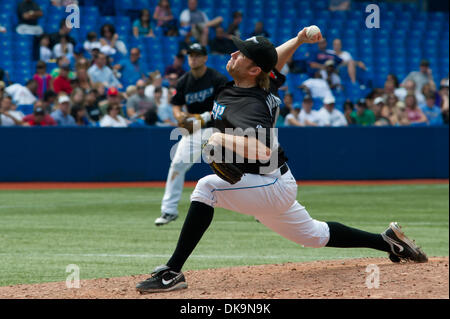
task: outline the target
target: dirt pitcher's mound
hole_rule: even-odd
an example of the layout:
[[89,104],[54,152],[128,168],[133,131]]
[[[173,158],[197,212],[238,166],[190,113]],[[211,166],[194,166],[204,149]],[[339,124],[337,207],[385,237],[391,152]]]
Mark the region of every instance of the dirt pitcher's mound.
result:
[[[67,289],[65,282],[0,287],[0,298],[137,298],[210,299],[255,298],[259,299],[320,298],[449,298],[449,280],[448,257],[437,257],[424,264],[407,263],[401,264],[393,264],[388,259],[376,258],[353,259],[272,265],[249,266],[184,272],[190,288],[179,291],[164,293],[142,295],[136,292],[135,285],[140,281],[146,279],[149,275],[140,275],[128,277],[87,280],[80,280],[80,289]],[[375,287],[378,277],[379,287]],[[374,287],[369,289],[367,285]]]

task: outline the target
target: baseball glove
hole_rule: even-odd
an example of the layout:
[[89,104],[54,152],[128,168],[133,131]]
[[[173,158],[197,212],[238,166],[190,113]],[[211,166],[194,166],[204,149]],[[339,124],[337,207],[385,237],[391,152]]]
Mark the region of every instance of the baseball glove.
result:
[[221,160],[215,160],[214,155],[214,149],[221,146],[212,145],[214,144],[205,143],[203,146],[203,150],[205,154],[207,161],[214,173],[222,179],[231,184],[235,184],[235,183],[239,182],[244,174],[235,164],[231,163],[226,163],[224,154]]
[[[195,114],[192,116],[188,116],[187,114],[183,113],[177,119],[179,127],[184,128],[191,134],[196,130],[199,128],[203,128],[205,125],[205,123],[200,114]],[[199,125],[195,122],[200,121]]]

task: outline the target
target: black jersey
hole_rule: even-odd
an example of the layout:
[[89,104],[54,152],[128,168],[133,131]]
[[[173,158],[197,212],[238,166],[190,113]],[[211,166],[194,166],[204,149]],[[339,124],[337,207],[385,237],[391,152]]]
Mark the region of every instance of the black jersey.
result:
[[[242,88],[234,86],[234,82],[230,82],[220,89],[214,102],[214,107],[212,112],[212,116],[214,120],[214,127],[225,133],[227,128],[235,129],[239,128],[243,130],[250,129],[255,131],[258,138],[258,132],[264,131],[266,136],[265,140],[258,139],[262,142],[265,142],[265,145],[273,150],[272,155],[278,157],[278,168],[287,161],[282,148],[278,145],[274,145],[273,131],[271,130],[275,125],[281,101],[278,95],[278,90],[285,80],[285,76],[276,71],[271,73],[270,82],[270,90],[266,91],[258,87],[248,88]],[[257,160],[254,164],[245,159],[244,163],[236,163],[237,166],[246,173],[259,174],[261,166],[268,166],[270,163],[262,163]]]
[[176,87],[176,93],[171,100],[171,104],[181,106],[186,105],[188,113],[199,114],[212,110],[215,96],[218,90],[221,86],[225,85],[228,80],[224,75],[213,69],[208,68],[202,77],[197,79],[193,76],[191,71],[184,74],[179,80]]

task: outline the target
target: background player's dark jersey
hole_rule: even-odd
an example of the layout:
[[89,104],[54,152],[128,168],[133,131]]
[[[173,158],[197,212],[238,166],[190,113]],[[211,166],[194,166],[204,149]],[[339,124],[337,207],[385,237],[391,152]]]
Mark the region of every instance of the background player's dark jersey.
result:
[[215,96],[219,88],[225,84],[228,80],[224,75],[213,69],[207,67],[207,70],[202,77],[197,79],[193,76],[191,71],[188,72],[181,77],[178,82],[176,88],[176,93],[171,100],[171,104],[181,106],[186,105],[188,113],[199,114],[212,110]]
[[[277,92],[279,88],[285,81],[285,77],[277,71],[272,73],[270,84],[270,90],[266,91],[258,87],[248,88],[235,87],[234,82],[230,82],[220,89],[215,100],[212,115],[214,119],[214,127],[226,134],[225,128],[240,128],[244,130],[249,129],[265,129],[266,135],[265,144],[272,149],[273,138],[271,138],[271,130],[274,126],[281,102]],[[259,174],[261,166],[268,166],[269,163],[264,164],[258,161],[255,163],[249,163],[246,161],[242,163],[235,164],[246,173]],[[282,148],[279,146],[272,152],[273,156],[278,156],[278,167],[287,161]]]

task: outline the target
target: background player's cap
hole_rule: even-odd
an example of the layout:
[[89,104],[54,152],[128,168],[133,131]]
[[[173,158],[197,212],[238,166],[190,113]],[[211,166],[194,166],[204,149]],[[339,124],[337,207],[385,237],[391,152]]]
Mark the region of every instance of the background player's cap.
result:
[[380,103],[383,103],[384,105],[384,99],[382,97],[378,97],[374,100],[374,104],[376,105]]
[[34,110],[34,114],[37,115],[44,115],[45,113],[44,109],[42,107],[38,107]]
[[306,94],[303,99],[303,101],[313,101],[313,99],[311,95],[310,94]]
[[206,47],[203,46],[197,43],[193,43],[195,44],[192,44],[188,47],[187,52],[189,54],[194,53],[198,53],[203,55],[207,55],[207,51]]
[[324,98],[323,103],[326,104],[331,104],[335,103],[335,99],[333,95],[328,95]]
[[238,49],[241,52],[247,57],[254,61],[256,65],[260,67],[263,71],[267,73],[271,71],[276,65],[278,60],[278,55],[276,50],[273,44],[266,38],[262,36],[255,36],[248,39],[244,41],[234,36],[233,35],[232,39],[235,45]]
[[107,92],[107,95],[110,96],[118,96],[118,94],[119,94],[117,89],[114,87],[110,87]]
[[66,95],[61,95],[58,99],[58,103],[60,104],[65,103],[70,103],[70,98]]

